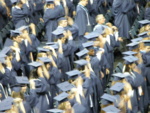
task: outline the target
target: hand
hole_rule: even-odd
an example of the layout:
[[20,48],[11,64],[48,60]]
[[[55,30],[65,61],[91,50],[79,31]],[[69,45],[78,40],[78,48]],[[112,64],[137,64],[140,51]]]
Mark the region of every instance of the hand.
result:
[[68,17],[68,25],[72,26],[74,23],[73,19],[70,17]]
[[24,5],[26,2],[26,0],[21,0],[21,1]]
[[57,6],[58,5],[60,5],[60,0],[54,0],[54,4]]
[[108,75],[110,73],[109,69],[106,69],[106,74]]
[[37,73],[39,77],[43,77],[43,72],[42,67],[38,67],[37,72]]
[[15,103],[19,103],[23,101],[22,100],[21,98],[15,98],[14,101]]
[[118,37],[118,41],[123,42],[123,39],[120,37]]
[[34,80],[30,80],[29,83],[30,81],[30,87],[31,89],[35,89],[35,84]]
[[67,36],[70,37],[72,36],[72,32],[68,30],[67,32]]

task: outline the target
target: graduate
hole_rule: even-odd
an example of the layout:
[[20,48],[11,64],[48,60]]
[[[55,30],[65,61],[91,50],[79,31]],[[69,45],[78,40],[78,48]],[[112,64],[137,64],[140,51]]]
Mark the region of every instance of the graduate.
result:
[[64,16],[64,11],[62,11],[63,9],[62,4],[61,6],[60,1],[56,0],[55,1],[53,0],[47,0],[46,3],[46,5],[43,18],[44,20],[46,31],[46,35],[48,42],[54,41],[54,36],[52,35],[52,31],[54,31],[57,27],[57,23],[58,25],[57,21],[59,18]]
[[85,33],[90,32],[91,32],[93,27],[92,26],[90,14],[88,13],[88,9],[86,7],[88,3],[88,0],[80,0],[80,2],[79,2],[77,7],[76,12],[77,13],[75,17],[75,23],[78,25],[79,29],[79,41],[80,39],[82,43],[83,37],[85,34]]
[[129,35],[128,31],[130,30],[130,26],[131,26],[128,18],[127,13],[130,9],[130,5],[127,4],[129,3],[125,0],[121,1],[120,0],[116,0],[113,2],[112,9],[113,7],[113,12],[115,20],[114,24],[116,24],[114,25],[118,28],[119,32],[119,36],[122,37],[123,37],[127,39],[131,38],[129,36]]
[[11,16],[12,14],[12,20],[14,24],[16,29],[24,25],[28,25],[30,23],[29,16],[29,11],[26,4],[25,0],[11,0],[11,1],[14,6],[12,7],[12,11]]

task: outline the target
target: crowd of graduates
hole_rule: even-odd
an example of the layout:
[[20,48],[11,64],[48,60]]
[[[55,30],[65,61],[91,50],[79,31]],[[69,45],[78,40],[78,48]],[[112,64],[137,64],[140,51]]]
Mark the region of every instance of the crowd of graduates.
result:
[[[0,0],[0,31],[6,26],[9,21],[12,21],[14,26],[7,37],[3,38],[1,43],[3,43],[0,53],[0,113],[139,113],[148,113],[150,101],[150,40],[150,2],[143,0]],[[138,23],[140,26],[138,30],[137,35],[133,40],[129,34],[129,30],[140,13],[140,8],[145,6],[144,15]],[[123,64],[119,71],[115,69],[115,59],[119,56],[115,56],[116,50],[120,57]],[[112,11],[113,17],[112,22],[106,22],[105,14]],[[43,25],[40,35],[38,35],[36,27],[40,21]],[[45,38],[40,38],[42,34]],[[123,47],[123,51],[119,47]]]

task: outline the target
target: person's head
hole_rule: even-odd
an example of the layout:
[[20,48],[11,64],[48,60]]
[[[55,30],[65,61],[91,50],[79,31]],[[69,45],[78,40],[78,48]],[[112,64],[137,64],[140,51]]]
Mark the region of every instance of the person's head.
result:
[[22,41],[22,37],[19,35],[15,36],[12,36],[11,39],[19,43],[23,42]]
[[27,91],[27,86],[25,85],[21,87],[21,92],[24,93]]
[[105,22],[105,16],[104,18],[103,14],[100,14],[96,16],[96,22],[99,24],[104,24]]
[[23,6],[23,5],[22,1],[18,0],[18,3],[17,1],[16,6],[20,7],[21,9]]
[[52,1],[51,3],[47,3],[45,7],[46,8],[50,9],[54,9],[55,7],[54,3]]
[[60,20],[58,23],[59,26],[66,27],[68,23],[67,24],[67,19],[63,18],[65,19]]
[[86,6],[88,4],[88,0],[80,0],[80,2],[79,3],[84,6]]

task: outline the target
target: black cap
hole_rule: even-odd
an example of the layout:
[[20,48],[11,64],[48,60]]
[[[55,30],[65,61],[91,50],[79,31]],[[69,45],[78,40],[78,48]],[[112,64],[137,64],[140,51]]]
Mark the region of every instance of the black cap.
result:
[[10,31],[11,33],[11,37],[15,37],[21,34],[22,33],[18,30],[12,30]]
[[84,58],[86,55],[87,57],[87,55],[89,51],[85,48],[86,49],[84,49],[77,53],[75,54],[80,58]]
[[59,102],[63,102],[62,101],[66,100],[69,95],[68,93],[64,92],[54,97],[54,101],[55,100]]
[[137,57],[133,56],[127,56],[122,58],[125,60],[125,64],[130,64],[135,62],[139,59]]
[[117,108],[113,105],[109,105],[111,106],[108,106],[104,108],[101,109],[104,111],[106,112],[104,113],[119,113],[120,111],[121,110]]
[[118,82],[115,84],[111,87],[110,86],[110,90],[118,92],[121,92],[123,90],[124,86],[124,84],[119,82]]

